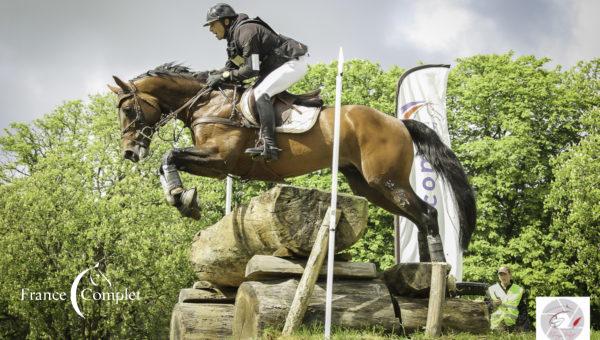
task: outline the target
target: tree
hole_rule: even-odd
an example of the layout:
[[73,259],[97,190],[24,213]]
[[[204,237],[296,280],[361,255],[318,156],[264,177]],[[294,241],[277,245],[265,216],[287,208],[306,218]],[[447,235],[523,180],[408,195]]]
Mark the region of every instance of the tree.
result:
[[[48,337],[53,338],[165,337],[168,330],[169,312],[176,301],[179,288],[192,285],[193,277],[188,260],[189,244],[195,232],[219,218],[223,213],[214,208],[222,202],[222,193],[215,190],[217,181],[201,178],[188,179],[188,183],[204,186],[202,206],[208,211],[201,222],[197,224],[180,218],[175,210],[165,204],[156,173],[160,158],[171,143],[157,141],[150,159],[135,165],[122,160],[119,148],[120,137],[113,96],[94,96],[87,105],[79,101],[68,102],[31,125],[13,124],[12,131],[0,139],[0,147],[9,160],[1,166],[3,183],[0,188],[0,248],[4,250],[0,262],[1,313],[20,323],[32,338]],[[40,301],[22,300],[21,289],[36,292],[68,292],[75,275],[99,262],[101,270],[113,284],[113,290],[129,289],[140,292],[140,300],[127,302],[103,301],[79,301],[86,319],[79,318],[72,309],[69,301]],[[0,330],[5,337],[12,335],[10,328]],[[101,290],[110,291],[111,287],[101,286]]]
[[597,284],[600,280],[600,254],[598,246],[600,242],[600,123],[600,110],[597,108],[586,113],[582,118],[585,134],[579,143],[555,158],[554,179],[551,190],[546,199],[546,208],[552,215],[552,223],[550,229],[551,238],[547,238],[545,245],[550,256],[550,263],[555,264],[549,271],[553,271],[558,278],[555,286],[549,285],[539,292],[547,295],[554,294],[581,296],[591,296],[592,320],[597,328],[600,315],[600,289]]
[[[466,168],[476,192],[478,208],[478,225],[470,248],[465,257],[465,277],[472,280],[495,281],[494,269],[504,263],[511,264],[517,280],[530,289],[530,296],[541,294],[566,294],[571,291],[565,274],[579,275],[578,269],[567,265],[559,251],[557,229],[553,227],[552,211],[545,208],[545,202],[551,190],[563,191],[560,182],[554,182],[555,168],[560,168],[566,159],[560,154],[579,143],[582,136],[582,116],[600,103],[598,88],[598,60],[582,64],[564,73],[560,67],[552,69],[545,67],[549,59],[530,56],[515,57],[512,52],[502,55],[481,55],[459,60],[450,77],[448,95],[449,120],[454,149]],[[530,302],[530,314],[535,311],[533,298]]]

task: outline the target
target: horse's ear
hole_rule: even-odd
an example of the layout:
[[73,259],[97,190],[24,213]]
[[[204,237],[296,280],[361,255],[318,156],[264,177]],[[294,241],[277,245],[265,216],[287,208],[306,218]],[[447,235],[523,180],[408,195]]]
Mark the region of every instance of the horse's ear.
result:
[[120,89],[117,87],[113,86],[109,84],[107,84],[107,86],[113,93],[118,94],[119,94]]
[[121,79],[116,76],[113,75],[113,79],[114,79],[116,84],[125,92],[131,92],[131,87],[127,84],[128,83],[121,80]]

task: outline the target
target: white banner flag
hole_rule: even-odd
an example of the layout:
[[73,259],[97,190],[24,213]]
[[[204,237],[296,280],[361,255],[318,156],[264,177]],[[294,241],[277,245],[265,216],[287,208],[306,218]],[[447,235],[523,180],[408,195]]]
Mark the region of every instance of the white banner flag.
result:
[[[450,139],[447,122],[446,111],[446,88],[449,71],[449,65],[422,65],[409,70],[402,75],[398,86],[396,115],[401,119],[413,119],[421,122],[436,131],[443,143],[450,147]],[[428,161],[420,156],[415,155],[411,176],[411,185],[419,197],[437,209],[439,229],[447,262],[452,266],[451,273],[458,281],[462,281],[462,253],[459,236],[459,222],[454,200],[452,193],[440,176],[435,173]],[[418,231],[415,225],[406,218],[400,217],[396,227],[396,262],[419,262],[419,256],[417,235]]]

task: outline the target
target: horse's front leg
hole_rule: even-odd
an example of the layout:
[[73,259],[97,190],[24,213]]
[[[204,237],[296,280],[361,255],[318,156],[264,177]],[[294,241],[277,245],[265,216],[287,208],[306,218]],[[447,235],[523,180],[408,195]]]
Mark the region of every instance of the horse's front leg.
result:
[[200,218],[200,209],[197,200],[197,193],[195,188],[185,190],[178,171],[184,171],[199,175],[214,177],[221,177],[227,173],[226,164],[224,160],[217,151],[211,148],[203,148],[190,147],[186,148],[176,148],[169,151],[164,155],[162,164],[160,170],[160,178],[168,203],[178,208],[182,216],[198,219]]

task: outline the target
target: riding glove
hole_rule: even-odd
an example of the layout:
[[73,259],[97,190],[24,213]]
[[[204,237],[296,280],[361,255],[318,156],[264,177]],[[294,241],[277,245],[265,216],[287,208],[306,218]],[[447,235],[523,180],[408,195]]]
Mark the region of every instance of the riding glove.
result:
[[223,79],[221,74],[219,73],[215,73],[217,74],[209,74],[208,78],[207,79],[207,86],[208,86],[214,89],[223,82],[224,79]]

